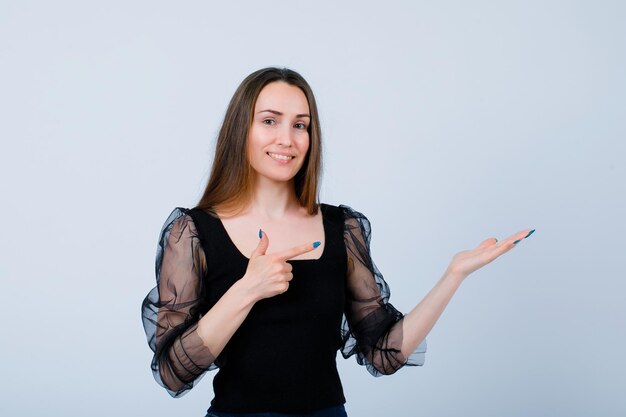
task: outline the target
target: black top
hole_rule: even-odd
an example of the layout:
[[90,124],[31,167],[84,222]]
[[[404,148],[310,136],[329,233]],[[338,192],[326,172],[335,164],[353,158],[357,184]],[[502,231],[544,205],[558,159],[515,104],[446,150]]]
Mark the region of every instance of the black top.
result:
[[156,260],[157,285],[144,300],[142,308],[143,321],[149,344],[153,351],[152,369],[156,380],[175,398],[185,393],[210,369],[220,368],[213,382],[215,397],[211,403],[215,410],[229,412],[265,412],[301,413],[342,404],[345,400],[335,361],[339,348],[345,358],[352,355],[374,375],[391,374],[404,365],[420,365],[424,364],[425,340],[408,359],[401,354],[403,315],[388,302],[389,289],[370,257],[369,245],[371,229],[366,217],[348,207],[321,204],[325,237],[323,254],[317,259],[291,260],[294,277],[286,293],[258,301],[217,358],[205,347],[196,331],[198,321],[245,272],[248,260],[237,248],[228,235],[220,219],[200,209],[175,208],[161,230]]

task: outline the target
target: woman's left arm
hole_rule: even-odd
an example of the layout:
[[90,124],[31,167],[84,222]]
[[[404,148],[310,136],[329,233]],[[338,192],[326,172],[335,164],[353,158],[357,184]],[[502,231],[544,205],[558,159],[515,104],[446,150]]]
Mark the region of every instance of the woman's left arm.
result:
[[474,249],[460,252],[454,256],[445,273],[435,286],[409,314],[404,315],[389,303],[390,289],[371,258],[370,248],[371,227],[367,217],[347,206],[340,206],[344,212],[344,237],[348,258],[346,307],[344,320],[342,354],[346,358],[356,353],[358,362],[363,365],[375,376],[392,374],[402,367],[408,365],[423,365],[426,348],[426,337],[465,278],[473,272],[491,262],[504,253],[512,249],[522,239],[534,232],[529,229],[519,232],[500,242],[493,238],[487,239]]
[[525,229],[499,242],[494,238],[487,239],[474,249],[463,251],[455,255],[444,274],[434,287],[410,313],[404,316],[403,325],[403,336],[401,352],[405,357],[409,356],[426,337],[446,307],[448,303],[465,278],[475,271],[491,262],[501,255],[515,247],[519,241],[531,235],[535,230]]

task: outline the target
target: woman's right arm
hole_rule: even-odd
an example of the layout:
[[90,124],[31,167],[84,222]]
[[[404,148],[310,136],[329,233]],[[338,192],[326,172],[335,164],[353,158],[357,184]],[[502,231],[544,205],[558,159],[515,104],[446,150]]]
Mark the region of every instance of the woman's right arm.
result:
[[206,261],[193,220],[186,209],[176,208],[168,218],[162,230],[157,253],[156,269],[157,285],[145,299],[142,307],[144,326],[150,346],[155,353],[152,363],[152,368],[155,378],[172,396],[177,397],[190,390],[206,371],[217,368],[214,361],[246,318],[256,301],[285,292],[292,278],[291,265],[286,260],[316,248],[309,243],[277,254],[265,255],[269,242],[267,235],[263,233],[258,245],[250,258],[245,275],[234,284],[205,315],[199,318],[198,309],[203,300],[203,276],[206,270]]
[[195,385],[206,371],[216,368],[214,362],[217,354],[213,352],[205,344],[198,331],[203,300],[203,277],[206,270],[206,262],[194,222],[186,209],[177,207],[169,216],[162,228],[158,244],[155,269],[157,284],[147,296],[142,305],[143,322],[149,345],[154,353],[151,366],[155,380],[174,397],[181,396]]

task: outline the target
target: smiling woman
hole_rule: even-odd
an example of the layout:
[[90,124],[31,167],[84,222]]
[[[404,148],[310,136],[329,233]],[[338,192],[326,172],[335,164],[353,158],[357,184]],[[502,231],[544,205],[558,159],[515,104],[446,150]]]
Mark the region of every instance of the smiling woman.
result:
[[249,134],[247,151],[250,164],[252,168],[256,173],[256,181],[268,181],[291,182],[303,165],[309,148],[309,134],[307,129],[310,122],[309,108],[307,99],[301,89],[283,82],[273,82],[265,87],[260,93],[257,99],[254,110],[254,116]]
[[156,260],[156,285],[145,299],[142,308],[143,323],[153,355],[152,368],[156,380],[175,398],[194,387],[207,371],[220,368],[214,379],[214,395],[207,416],[346,416],[344,391],[335,365],[338,350],[346,358],[353,355],[373,376],[388,375],[407,365],[423,365],[427,335],[466,276],[509,250],[533,231],[521,231],[499,242],[490,237],[476,248],[456,254],[439,282],[409,314],[403,315],[389,303],[389,288],[373,261],[370,252],[371,227],[367,217],[351,208],[320,203],[317,196],[321,161],[321,136],[316,102],[308,84],[299,74],[289,69],[266,68],[249,75],[238,88],[230,102],[219,136],[210,178],[200,202],[192,209],[176,207],[161,228]]
[[[293,120],[295,128],[302,128],[302,122],[307,127],[301,131],[308,136],[308,147],[302,159],[302,168],[290,179],[300,206],[305,207],[309,214],[316,214],[318,210],[318,184],[321,167],[321,131],[315,98],[310,87],[304,78],[294,71],[286,69],[268,68],[254,72],[244,79],[232,97],[219,133],[209,181],[198,206],[207,209],[219,207],[223,216],[236,215],[249,205],[254,187],[254,169],[249,158],[249,141],[252,131],[257,129],[261,123],[268,128],[280,122],[279,134],[284,134],[286,117],[300,116]],[[277,144],[271,151],[289,147]],[[283,97],[280,93],[287,90],[290,95]],[[270,129],[262,138],[269,136]],[[258,102],[265,99],[264,106]],[[291,108],[297,104],[300,108]]]

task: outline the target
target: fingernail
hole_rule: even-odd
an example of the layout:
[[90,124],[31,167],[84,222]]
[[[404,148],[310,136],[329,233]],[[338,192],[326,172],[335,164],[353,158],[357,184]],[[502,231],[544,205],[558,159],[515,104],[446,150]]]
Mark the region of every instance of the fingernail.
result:
[[520,239],[515,241],[512,243],[516,244],[522,240]]
[[531,230],[525,237],[526,238],[530,236],[530,235],[534,233],[535,229]]
[[321,242],[317,241],[313,243],[313,248],[316,248],[320,246]]
[[498,241],[498,239],[496,238],[494,238],[497,243]]
[[263,230],[259,229],[259,239],[263,238],[262,237],[262,231]]

